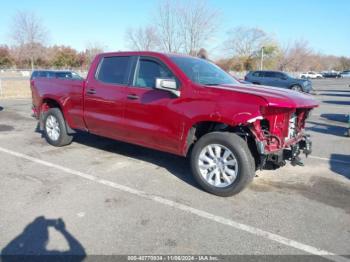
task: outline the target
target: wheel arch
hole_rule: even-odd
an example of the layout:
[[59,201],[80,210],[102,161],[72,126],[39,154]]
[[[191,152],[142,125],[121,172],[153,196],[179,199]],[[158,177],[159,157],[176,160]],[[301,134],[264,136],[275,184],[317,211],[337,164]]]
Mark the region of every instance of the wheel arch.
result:
[[302,89],[303,89],[302,84],[298,83],[293,83],[289,85],[289,89],[292,89],[293,86],[297,86],[301,88]]
[[44,116],[45,112],[51,108],[58,108],[61,112],[65,121],[66,128],[68,133],[70,134],[74,134],[75,132],[70,126],[68,122],[70,120],[65,116],[67,115],[64,110],[64,106],[56,99],[48,96],[43,98],[41,103],[40,110],[40,130],[44,129],[43,128],[43,124]]
[[184,156],[188,156],[190,153],[194,145],[200,138],[206,134],[213,132],[231,132],[236,134],[246,141],[255,161],[256,166],[258,166],[258,162],[259,156],[255,138],[254,134],[249,129],[248,125],[239,125],[229,124],[224,122],[218,121],[198,121],[191,126],[184,137],[185,139],[183,149],[182,151]]

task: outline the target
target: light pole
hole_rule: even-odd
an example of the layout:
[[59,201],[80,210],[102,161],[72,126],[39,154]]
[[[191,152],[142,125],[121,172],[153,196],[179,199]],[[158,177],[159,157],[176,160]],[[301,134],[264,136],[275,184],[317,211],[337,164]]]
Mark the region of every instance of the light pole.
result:
[[260,70],[263,70],[263,66],[264,52],[264,46],[262,46],[261,49],[261,59]]

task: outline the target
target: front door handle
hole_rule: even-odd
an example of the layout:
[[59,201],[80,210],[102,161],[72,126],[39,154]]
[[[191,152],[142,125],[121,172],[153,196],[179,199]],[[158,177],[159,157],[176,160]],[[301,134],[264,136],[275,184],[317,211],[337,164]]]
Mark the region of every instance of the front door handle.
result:
[[140,97],[135,94],[129,94],[128,96],[127,94],[127,99],[134,100],[140,99],[138,98]]
[[96,90],[94,89],[88,89],[87,92],[89,94],[96,94]]

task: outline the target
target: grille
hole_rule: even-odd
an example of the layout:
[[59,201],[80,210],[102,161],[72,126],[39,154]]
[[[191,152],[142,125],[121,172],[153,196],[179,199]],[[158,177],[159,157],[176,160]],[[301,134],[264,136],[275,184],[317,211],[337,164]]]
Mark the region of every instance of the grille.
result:
[[288,135],[288,139],[290,139],[294,138],[297,134],[297,118],[296,114],[295,114],[291,115],[291,116],[289,120]]

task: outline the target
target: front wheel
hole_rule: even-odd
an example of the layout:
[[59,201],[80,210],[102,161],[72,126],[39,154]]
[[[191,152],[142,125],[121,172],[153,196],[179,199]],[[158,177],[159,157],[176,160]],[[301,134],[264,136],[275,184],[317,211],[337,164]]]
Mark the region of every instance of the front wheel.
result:
[[191,166],[194,177],[201,187],[211,193],[220,196],[231,196],[240,192],[251,182],[255,175],[255,163],[247,144],[242,138],[235,134],[224,132],[214,132],[205,135],[195,144],[191,154]]
[[69,144],[72,142],[73,136],[68,134],[67,131],[66,125],[62,112],[57,108],[52,108],[45,112],[44,121],[44,131],[45,137],[48,143],[54,146],[61,147],[59,146],[64,146]]

